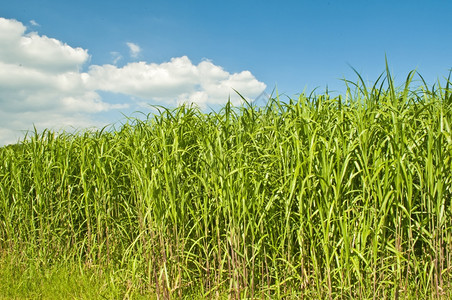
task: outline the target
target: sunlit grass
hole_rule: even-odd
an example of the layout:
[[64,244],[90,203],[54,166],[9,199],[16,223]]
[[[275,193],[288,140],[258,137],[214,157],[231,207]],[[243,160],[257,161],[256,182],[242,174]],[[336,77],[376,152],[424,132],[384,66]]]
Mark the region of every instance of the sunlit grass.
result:
[[[306,96],[283,101],[276,97],[263,107],[225,105],[219,112],[204,113],[195,107],[183,106],[173,110],[161,108],[159,114],[129,120],[124,126],[74,134],[46,132],[33,135],[19,144],[0,148],[0,251],[5,265],[2,272],[43,272],[56,269],[57,278],[87,274],[102,286],[111,284],[116,297],[152,295],[168,298],[353,298],[370,299],[393,298],[452,298],[451,276],[452,268],[452,139],[450,127],[452,120],[452,99],[449,80],[442,86],[410,88],[415,72],[409,74],[404,86],[396,88],[388,71],[384,79],[367,88],[360,76],[358,83],[347,82],[349,87],[345,95],[334,97],[327,94]],[[17,284],[31,284],[22,276],[9,276]],[[75,286],[86,284],[84,276]]]

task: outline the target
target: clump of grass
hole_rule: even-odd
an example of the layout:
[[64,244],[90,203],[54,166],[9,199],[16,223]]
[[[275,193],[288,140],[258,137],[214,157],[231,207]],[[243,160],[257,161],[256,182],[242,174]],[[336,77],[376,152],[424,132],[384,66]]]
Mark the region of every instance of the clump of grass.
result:
[[73,266],[82,274],[91,270],[109,275],[127,298],[131,293],[169,298],[199,297],[206,298],[274,298],[400,298],[451,297],[452,251],[452,159],[452,100],[449,77],[445,86],[410,88],[414,73],[410,73],[404,86],[396,89],[389,72],[369,89],[361,78],[357,83],[347,82],[349,87],[345,95],[334,97],[327,94],[304,96],[283,102],[276,96],[263,107],[226,105],[218,112],[204,113],[195,107],[185,105],[173,110],[160,108],[160,113],[140,119],[131,119],[122,127],[71,134],[46,131],[20,143],[0,149],[0,254],[42,263],[43,268]]

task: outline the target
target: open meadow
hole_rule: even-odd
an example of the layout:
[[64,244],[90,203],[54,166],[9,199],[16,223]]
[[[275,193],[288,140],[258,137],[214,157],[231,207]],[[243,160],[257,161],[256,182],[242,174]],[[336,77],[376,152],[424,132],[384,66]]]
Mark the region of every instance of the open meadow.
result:
[[360,76],[357,83],[346,81],[348,88],[344,95],[302,94],[296,100],[273,96],[265,106],[242,105],[234,108],[229,102],[220,111],[207,113],[193,106],[184,105],[172,110],[157,106],[161,113],[130,119],[124,125],[74,133],[46,131],[27,135],[20,143],[0,148],[0,298],[36,298],[267,299],[452,299],[452,95],[450,77],[443,86],[413,85],[414,72],[409,74],[404,85],[396,88],[388,70],[374,85],[366,86]]

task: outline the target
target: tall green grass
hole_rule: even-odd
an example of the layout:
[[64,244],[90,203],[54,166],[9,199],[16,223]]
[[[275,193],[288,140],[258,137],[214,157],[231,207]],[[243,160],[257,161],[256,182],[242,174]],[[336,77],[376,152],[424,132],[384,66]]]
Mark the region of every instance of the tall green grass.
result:
[[165,298],[353,298],[370,299],[393,298],[452,298],[452,135],[452,99],[449,76],[446,85],[411,87],[414,73],[410,73],[404,86],[396,88],[388,70],[385,78],[368,88],[360,77],[358,83],[348,82],[347,94],[339,96],[303,94],[297,99],[282,101],[278,97],[271,99],[264,108],[248,104],[233,108],[229,102],[218,112],[204,113],[195,107],[185,105],[173,110],[159,107],[160,113],[130,120],[122,127],[74,133],[37,132],[19,144],[0,148],[0,256],[22,262],[28,261],[45,269],[65,265],[76,266],[79,272],[108,272],[124,297],[139,293]]

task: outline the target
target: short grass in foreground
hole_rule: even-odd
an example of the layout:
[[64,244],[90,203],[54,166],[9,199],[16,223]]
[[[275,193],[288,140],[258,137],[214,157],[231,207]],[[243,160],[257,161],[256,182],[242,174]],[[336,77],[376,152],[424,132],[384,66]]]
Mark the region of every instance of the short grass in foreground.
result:
[[31,259],[27,261],[20,261],[15,257],[2,257],[0,261],[0,299],[113,299],[120,298],[123,293],[122,289],[109,282],[108,274],[96,274],[93,272],[86,272],[81,273],[74,264],[65,265],[60,263],[56,266],[41,264]]
[[194,107],[182,106],[174,110],[162,109],[160,114],[147,116],[146,120],[132,119],[121,128],[73,134],[46,131],[16,145],[0,148],[0,298],[57,298],[62,295],[74,298],[137,298],[141,297],[186,298],[356,298],[365,299],[400,298],[452,298],[452,135],[452,98],[448,79],[446,86],[410,88],[414,73],[410,73],[404,87],[395,88],[388,71],[386,79],[368,88],[362,80],[343,96],[305,95],[283,102],[276,98],[263,107],[244,106],[235,108],[228,104],[219,112],[204,113]]

